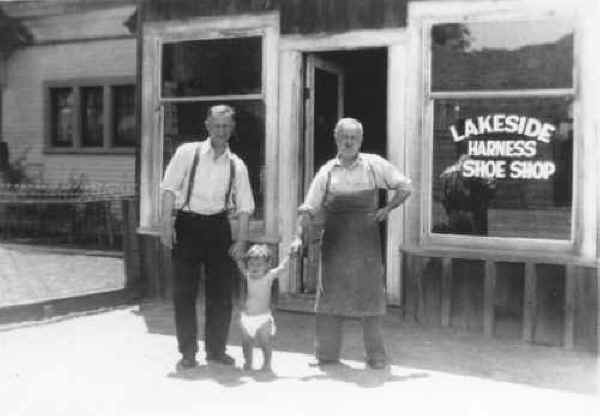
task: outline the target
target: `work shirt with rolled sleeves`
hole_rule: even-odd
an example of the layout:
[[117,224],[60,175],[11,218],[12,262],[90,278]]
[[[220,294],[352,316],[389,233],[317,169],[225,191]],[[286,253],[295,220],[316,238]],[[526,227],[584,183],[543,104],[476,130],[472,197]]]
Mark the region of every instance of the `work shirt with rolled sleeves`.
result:
[[[209,139],[204,141],[185,143],[179,146],[167,166],[160,188],[164,191],[171,191],[175,193],[175,208],[204,215],[212,215],[220,213],[232,206],[236,207],[234,214],[245,213],[251,215],[254,211],[255,205],[247,168],[244,162],[227,148],[223,154],[216,158]],[[199,149],[196,171],[188,204],[184,207],[187,195],[190,174],[196,149]],[[230,196],[231,201],[225,201],[228,191],[231,172],[230,160],[233,162],[235,171]]]
[[412,191],[411,180],[399,172],[397,168],[384,158],[376,154],[359,153],[356,159],[350,166],[344,167],[339,157],[330,160],[321,167],[313,179],[303,204],[299,207],[298,212],[307,211],[312,215],[320,210],[327,192],[340,193],[366,190],[376,188]]

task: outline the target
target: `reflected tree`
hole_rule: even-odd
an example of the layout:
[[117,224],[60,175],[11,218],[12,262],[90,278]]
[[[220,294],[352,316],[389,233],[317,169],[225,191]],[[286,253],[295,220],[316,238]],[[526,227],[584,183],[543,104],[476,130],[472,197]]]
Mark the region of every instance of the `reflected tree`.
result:
[[447,48],[456,51],[464,51],[468,50],[472,42],[472,36],[467,26],[460,23],[448,23],[450,24],[434,25],[431,33],[433,45]]

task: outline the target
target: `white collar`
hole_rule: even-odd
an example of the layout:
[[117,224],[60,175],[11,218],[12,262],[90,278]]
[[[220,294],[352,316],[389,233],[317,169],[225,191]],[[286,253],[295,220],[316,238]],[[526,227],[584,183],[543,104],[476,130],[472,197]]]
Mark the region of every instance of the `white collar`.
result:
[[[210,138],[207,138],[207,139],[201,142],[200,147],[201,154],[209,154],[214,157],[214,150],[211,144]],[[231,153],[229,145],[227,143],[224,153],[216,159],[219,159],[224,156],[228,159],[231,158]]]
[[335,157],[334,162],[334,166],[340,166],[348,169],[352,169],[362,162],[363,160],[362,153],[359,152],[355,160],[348,166],[344,166],[339,155],[339,154]]

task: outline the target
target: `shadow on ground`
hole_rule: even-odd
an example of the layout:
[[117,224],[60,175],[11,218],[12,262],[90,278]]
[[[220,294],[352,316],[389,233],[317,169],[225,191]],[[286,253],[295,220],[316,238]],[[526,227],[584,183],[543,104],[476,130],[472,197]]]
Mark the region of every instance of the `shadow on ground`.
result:
[[236,367],[231,367],[208,365],[201,365],[195,368],[182,371],[175,370],[167,375],[170,378],[174,378],[188,381],[211,380],[216,382],[226,387],[235,387],[246,383],[242,379],[244,375],[243,371]]
[[301,381],[328,380],[336,380],[355,384],[361,387],[370,388],[378,387],[386,383],[393,382],[401,382],[430,377],[429,373],[425,371],[417,371],[402,375],[397,375],[392,373],[389,367],[383,370],[370,370],[362,368],[356,368],[343,363],[332,365],[320,366],[321,374],[311,375],[299,378]]
[[[560,348],[523,344],[520,340],[488,339],[478,334],[435,328],[423,328],[415,324],[402,321],[397,310],[388,312],[385,324],[386,344],[392,365],[403,368],[403,374],[399,376],[387,371],[375,371],[342,364],[335,366],[321,367],[321,373],[298,378],[303,381],[327,378],[355,384],[364,387],[374,387],[390,382],[398,382],[428,377],[428,372],[441,372],[533,386],[543,388],[595,395],[598,388],[598,378],[596,357],[586,352],[564,350]],[[311,360],[313,351],[314,320],[313,315],[278,311],[275,315],[278,331],[276,335],[274,360],[277,360],[277,353],[289,353],[304,354],[307,364]],[[140,304],[139,310],[134,312],[143,318],[150,333],[173,335],[173,348],[176,352],[176,346],[172,308],[169,302],[149,302]],[[182,373],[173,372],[168,376],[190,380],[210,378],[225,386],[235,386],[244,383],[244,377],[265,377],[259,374],[247,374],[236,368],[203,366]],[[344,340],[342,359],[360,362],[364,360],[364,354],[360,322],[353,320],[347,320],[344,327]],[[239,347],[241,343],[237,312],[235,311],[228,344]],[[198,304],[200,334],[203,327],[203,306]],[[268,376],[262,381],[270,381]]]
[[204,364],[192,369],[182,370],[175,370],[167,374],[167,377],[181,380],[190,381],[210,380],[218,383],[225,387],[236,387],[247,383],[251,381],[260,382],[271,382],[284,379],[296,379],[295,377],[283,376],[273,372],[268,372],[257,370],[247,371],[243,370],[239,367],[228,366],[215,364]]

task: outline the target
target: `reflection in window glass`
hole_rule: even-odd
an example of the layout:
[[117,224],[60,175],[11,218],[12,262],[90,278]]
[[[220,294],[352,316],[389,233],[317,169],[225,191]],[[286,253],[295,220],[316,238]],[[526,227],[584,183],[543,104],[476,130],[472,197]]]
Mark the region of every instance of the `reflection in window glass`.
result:
[[135,127],[135,86],[131,85],[115,86],[112,93],[113,101],[113,143],[115,146],[130,147],[136,145]]
[[51,142],[53,146],[63,147],[73,146],[73,122],[74,96],[72,88],[50,88],[51,114]]
[[526,98],[451,99],[435,100],[434,121],[432,232],[507,237],[569,239],[571,233],[573,151],[573,127],[571,98]]
[[[254,218],[262,218],[264,205],[265,177],[264,179],[265,163],[265,111],[263,101],[253,100],[245,101],[230,101],[225,103],[235,108],[236,116],[236,129],[230,140],[230,149],[245,162],[248,168],[250,180],[256,205]],[[178,146],[184,142],[206,140],[207,134],[204,123],[208,109],[213,105],[224,103],[222,102],[187,102],[178,104],[171,103],[165,106],[164,123],[163,167],[165,167]]]
[[104,127],[103,118],[103,87],[86,87],[81,89],[81,106],[82,110],[81,114],[82,124],[82,146],[89,147],[101,147],[103,144],[103,131]]
[[556,20],[470,23],[454,23],[433,25],[431,33],[432,45],[432,91],[567,88],[573,87],[573,26],[569,21],[555,19]]
[[162,72],[162,97],[169,97],[215,95],[261,93],[262,60],[261,37],[250,37],[247,38],[198,40],[164,44],[163,49]]

